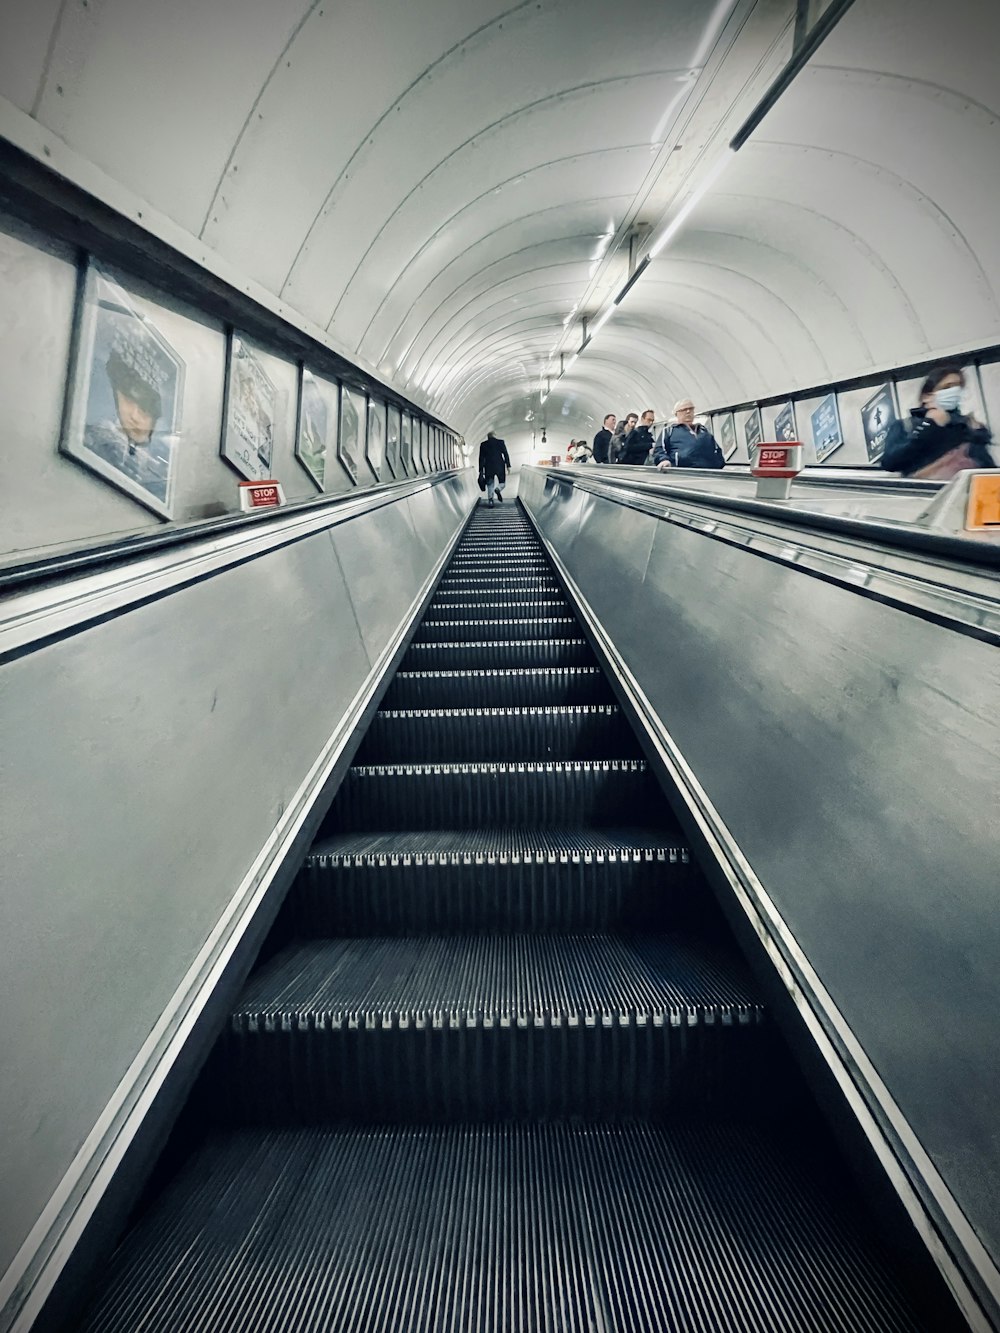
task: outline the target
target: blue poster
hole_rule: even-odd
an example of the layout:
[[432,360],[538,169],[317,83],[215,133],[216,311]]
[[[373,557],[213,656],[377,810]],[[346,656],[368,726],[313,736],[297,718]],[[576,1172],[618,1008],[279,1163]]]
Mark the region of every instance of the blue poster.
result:
[[790,400],[776,416],[774,424],[775,440],[779,442],[794,442],[798,440],[795,417],[794,405]]
[[887,382],[879,387],[873,395],[863,406],[861,411],[869,463],[876,463],[882,456],[889,429],[898,417],[893,383]]
[[763,436],[761,415],[759,407],[750,414],[744,425],[744,433],[749,459],[753,464],[755,451],[760,444]]
[[836,395],[830,393],[811,414],[811,426],[817,461],[822,462],[844,443]]

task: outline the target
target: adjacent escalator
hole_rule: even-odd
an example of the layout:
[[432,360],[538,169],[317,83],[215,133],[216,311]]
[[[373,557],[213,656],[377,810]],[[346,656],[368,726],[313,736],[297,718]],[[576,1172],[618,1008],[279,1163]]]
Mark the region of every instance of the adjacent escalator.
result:
[[143,1205],[113,1258],[82,1325],[89,1333],[283,1333],[344,1331],[663,1330],[877,1333],[925,1328],[911,1280],[877,1243],[873,1227],[798,1080],[680,832],[524,514],[512,505],[474,514],[201,1080],[198,1105],[205,1129],[174,1175]]

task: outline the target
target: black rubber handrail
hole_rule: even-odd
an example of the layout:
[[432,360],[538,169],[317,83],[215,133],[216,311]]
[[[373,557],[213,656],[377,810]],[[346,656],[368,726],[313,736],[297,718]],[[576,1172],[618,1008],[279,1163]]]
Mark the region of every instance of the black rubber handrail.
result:
[[772,502],[697,491],[660,482],[651,484],[639,478],[600,477],[582,476],[562,468],[539,468],[540,472],[548,474],[562,484],[578,487],[628,506],[628,491],[645,499],[653,497],[666,501],[729,511],[791,528],[810,528],[862,542],[869,548],[880,545],[900,549],[907,553],[991,568],[1000,568],[1000,545],[914,527],[821,513],[792,507],[780,509]]
[[377,484],[359,491],[317,496],[258,513],[234,513],[173,525],[167,528],[138,532],[100,542],[89,541],[72,548],[63,547],[46,554],[33,553],[0,566],[0,595],[39,582],[54,580],[106,568],[142,556],[246,528],[277,523],[310,510],[335,509],[357,501],[360,495],[368,494],[372,502],[361,511],[379,508],[407,494],[438,485],[455,474],[455,468],[441,472]]

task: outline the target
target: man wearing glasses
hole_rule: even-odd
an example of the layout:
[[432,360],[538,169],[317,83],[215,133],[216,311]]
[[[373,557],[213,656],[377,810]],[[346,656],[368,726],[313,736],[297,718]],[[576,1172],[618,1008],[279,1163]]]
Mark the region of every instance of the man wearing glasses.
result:
[[677,467],[719,469],[724,467],[725,459],[721,448],[710,431],[703,424],[694,422],[695,408],[691,399],[678,401],[674,409],[675,422],[664,427],[657,441],[653,455],[653,463],[661,470]]

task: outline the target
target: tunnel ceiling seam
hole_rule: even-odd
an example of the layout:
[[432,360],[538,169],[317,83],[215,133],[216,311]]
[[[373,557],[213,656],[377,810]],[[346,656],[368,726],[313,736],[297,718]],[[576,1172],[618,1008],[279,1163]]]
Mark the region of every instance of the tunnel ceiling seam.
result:
[[[615,83],[628,84],[639,78],[660,77],[677,71],[659,70],[646,75],[624,75],[591,81],[552,93],[519,106],[478,130],[436,162],[396,205],[369,240],[367,248],[357,263],[335,304],[329,323],[333,322],[355,279],[387,227],[418,192],[431,182],[432,177],[461,153],[475,145],[480,140],[502,128],[508,128],[516,120],[545,106],[566,101],[575,96],[591,95]],[[539,167],[533,166],[519,173],[520,178],[531,174],[536,170],[550,167],[563,159],[555,158]],[[616,153],[629,152],[629,146],[616,145],[593,152]],[[517,178],[512,177],[482,193],[481,199]],[[591,154],[569,154],[566,160],[575,160]]]

